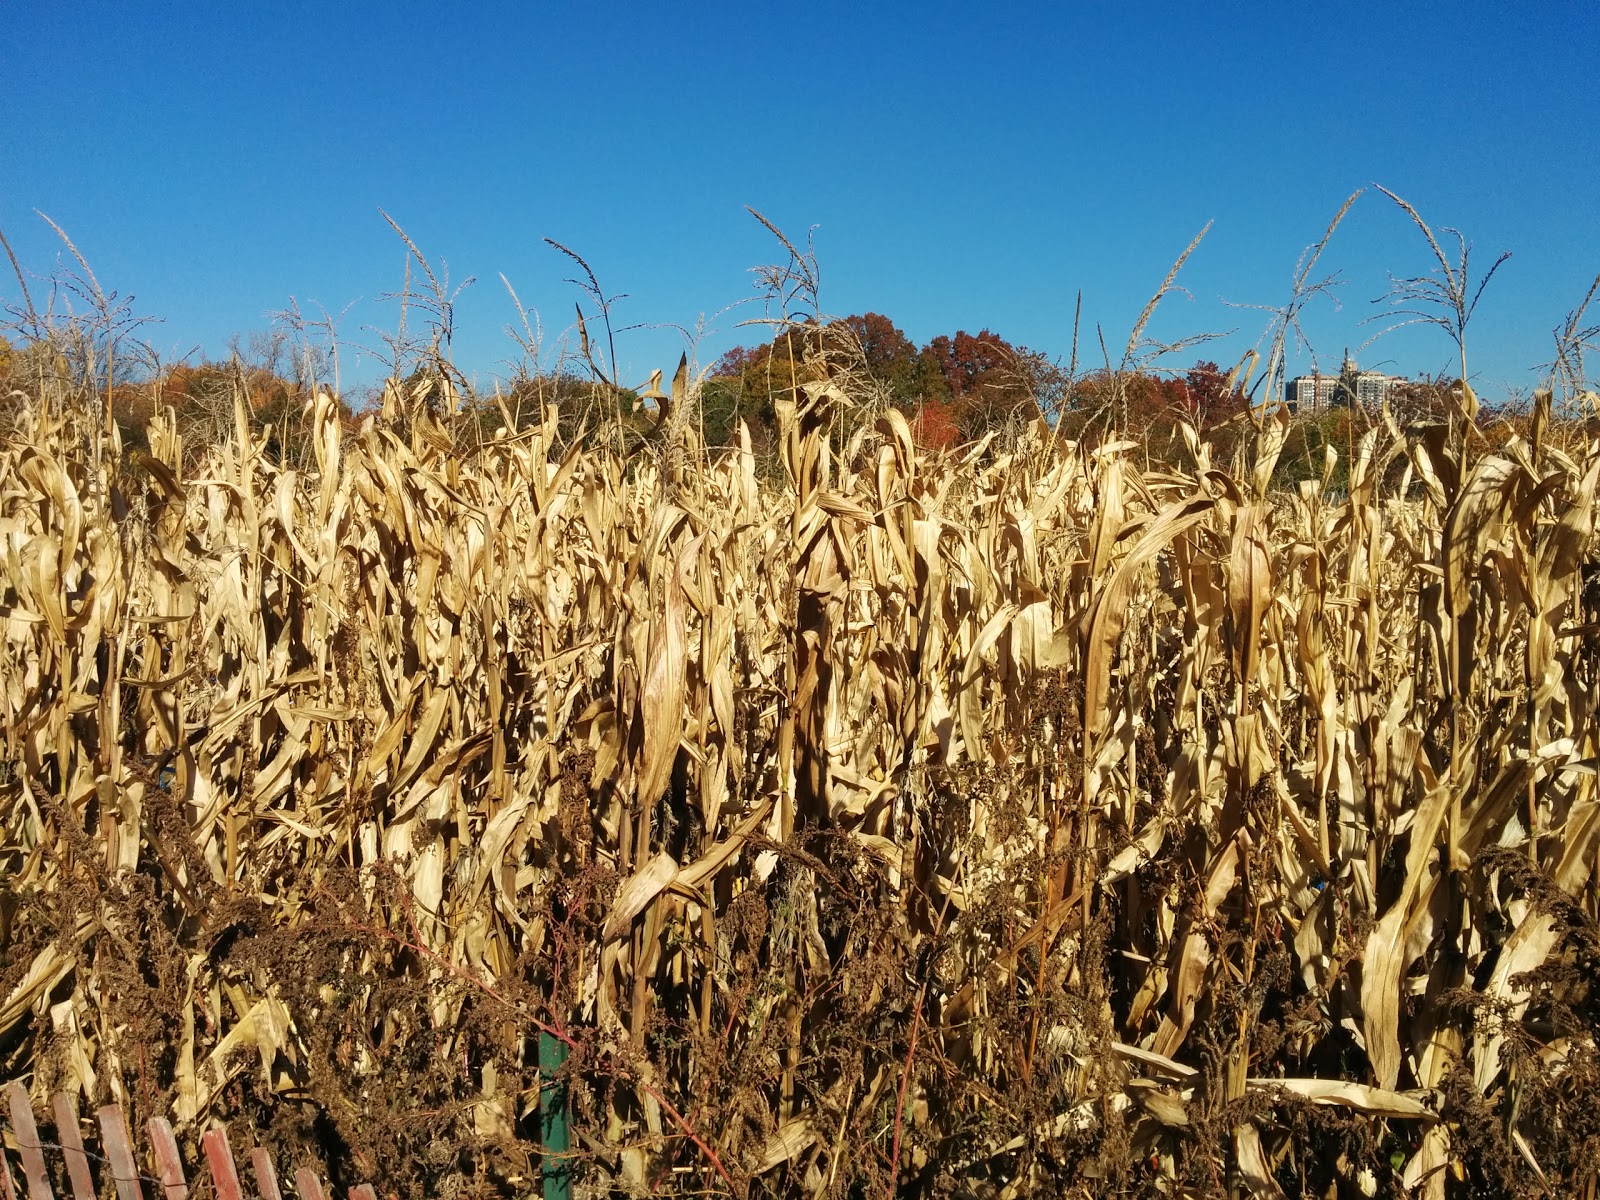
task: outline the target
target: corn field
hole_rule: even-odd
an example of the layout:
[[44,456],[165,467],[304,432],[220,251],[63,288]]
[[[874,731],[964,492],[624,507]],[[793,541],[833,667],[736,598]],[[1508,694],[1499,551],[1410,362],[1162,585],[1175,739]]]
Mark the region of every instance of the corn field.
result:
[[326,391],[309,410],[314,466],[283,468],[252,438],[242,395],[234,434],[194,452],[160,412],[140,453],[72,407],[16,396],[0,452],[0,864],[0,1075],[169,1118],[191,1145],[209,1126],[315,1158],[337,1183],[376,1179],[408,1196],[533,1195],[540,1189],[540,1035],[562,1045],[576,1194],[792,1196],[1587,1196],[1600,1180],[1596,677],[1600,600],[1593,546],[1600,445],[1547,419],[1487,438],[1470,422],[1371,429],[1350,455],[1348,495],[1269,489],[1289,420],[1261,412],[1242,462],[1150,471],[1130,443],[1073,444],[1038,423],[1009,440],[928,454],[897,411],[850,426],[848,389],[815,379],[779,407],[778,470],[762,473],[749,443],[710,452],[683,421],[639,453],[554,438],[554,419],[478,442],[458,437],[447,407],[403,391],[347,429]]

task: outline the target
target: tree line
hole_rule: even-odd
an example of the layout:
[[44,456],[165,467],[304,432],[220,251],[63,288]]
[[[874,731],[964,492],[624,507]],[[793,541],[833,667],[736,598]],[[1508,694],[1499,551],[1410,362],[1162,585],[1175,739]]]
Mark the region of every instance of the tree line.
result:
[[[1202,359],[1182,370],[1076,369],[985,329],[937,335],[918,347],[889,316],[868,312],[825,322],[810,319],[780,327],[766,340],[729,349],[697,380],[678,379],[707,448],[732,445],[743,422],[758,452],[771,451],[781,402],[803,402],[809,385],[830,384],[851,400],[842,418],[846,426],[874,420],[888,407],[900,410],[925,449],[944,451],[1042,419],[1071,441],[1133,441],[1151,464],[1191,465],[1184,427],[1212,445],[1214,462],[1226,461],[1250,435],[1253,397],[1217,363]],[[344,407],[351,428],[363,409],[383,407],[384,398],[422,404],[447,418],[456,436],[484,438],[554,419],[565,439],[613,435],[640,446],[659,433],[668,397],[657,384],[634,390],[571,366],[552,371],[522,371],[488,389],[474,389],[447,361],[434,357]],[[267,455],[288,465],[306,461],[305,409],[320,375],[274,355],[242,355],[237,347],[229,360],[168,365],[94,383],[125,444],[138,448],[153,412],[170,407],[188,446],[196,450],[236,430],[236,395]],[[1284,483],[1320,475],[1326,446],[1344,453],[1378,416],[1348,402],[1300,418],[1281,471]],[[14,346],[0,337],[0,387],[27,394],[49,373],[66,371],[47,342]],[[1402,385],[1391,400],[1403,423],[1425,422],[1449,411],[1451,382],[1422,380]]]

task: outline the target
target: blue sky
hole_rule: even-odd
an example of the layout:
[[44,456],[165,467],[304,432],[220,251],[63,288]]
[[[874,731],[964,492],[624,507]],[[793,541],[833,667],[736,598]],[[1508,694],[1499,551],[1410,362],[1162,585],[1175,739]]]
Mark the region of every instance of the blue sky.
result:
[[[549,355],[572,325],[571,266],[541,240],[551,236],[584,254],[618,303],[618,361],[626,381],[673,368],[684,340],[671,326],[706,322],[699,361],[760,334],[737,323],[761,315],[749,269],[779,252],[743,206],[755,206],[798,240],[814,225],[825,313],[886,312],[919,343],[939,333],[990,327],[1015,342],[1064,357],[1070,348],[1075,295],[1083,290],[1084,358],[1098,357],[1097,325],[1114,354],[1172,260],[1208,220],[1216,224],[1194,255],[1151,330],[1162,339],[1232,328],[1240,332],[1199,352],[1230,365],[1261,334],[1266,314],[1225,304],[1283,304],[1297,260],[1352,190],[1378,181],[1411,200],[1432,223],[1465,231],[1480,269],[1512,250],[1468,334],[1474,382],[1489,397],[1534,384],[1533,366],[1550,358],[1550,332],[1600,272],[1600,143],[1590,50],[1600,36],[1600,10],[1589,4],[1111,5],[353,4],[194,5],[19,2],[8,11],[0,69],[0,225],[27,269],[48,274],[60,248],[36,208],[65,227],[104,283],[164,322],[144,332],[166,356],[224,353],[228,335],[262,328],[290,299],[342,311],[346,379],[375,378],[377,329],[392,329],[406,251],[378,214],[385,208],[453,279],[477,278],[458,300],[455,360],[484,382],[518,353],[503,331],[516,317],[499,274],[541,315]],[[1429,251],[1401,211],[1369,189],[1336,234],[1323,265],[1342,272],[1341,305],[1313,304],[1306,324],[1325,365],[1378,331],[1364,324],[1389,277],[1428,271]],[[1362,349],[1361,363],[1409,375],[1451,368],[1452,347],[1437,331],[1407,330]]]

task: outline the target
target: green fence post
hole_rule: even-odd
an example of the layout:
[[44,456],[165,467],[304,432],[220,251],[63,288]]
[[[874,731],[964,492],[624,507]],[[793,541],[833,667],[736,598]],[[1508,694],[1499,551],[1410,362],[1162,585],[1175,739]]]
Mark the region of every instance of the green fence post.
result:
[[544,1200],[571,1200],[571,1160],[569,1156],[571,1145],[566,1084],[556,1076],[568,1058],[568,1045],[550,1032],[541,1031],[539,1043],[540,1099],[540,1130],[543,1152],[542,1171]]

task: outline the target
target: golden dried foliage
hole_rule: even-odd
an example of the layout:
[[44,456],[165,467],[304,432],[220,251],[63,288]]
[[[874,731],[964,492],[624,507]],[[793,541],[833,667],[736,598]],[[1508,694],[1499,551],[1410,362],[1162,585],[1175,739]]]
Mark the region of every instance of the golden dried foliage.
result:
[[246,1120],[267,1140],[312,1137],[337,1169],[429,1193],[462,1174],[505,1190],[532,1187],[538,1131],[537,1031],[565,1039],[583,1185],[813,1195],[988,1180],[1028,1189],[1270,1195],[1388,1181],[1439,1198],[1462,1180],[1592,1193],[1600,1150],[1596,1045],[1596,601],[1592,555],[1600,446],[1514,438],[1471,459],[1460,427],[1370,430],[1350,465],[1348,496],[1268,491],[1285,424],[1269,416],[1240,475],[1142,473],[1128,447],[1066,444],[1038,426],[1011,448],[925,454],[897,411],[839,444],[834,417],[849,397],[818,383],[780,412],[781,483],[760,483],[749,444],[712,459],[692,443],[633,458],[549,444],[540,428],[463,449],[425,405],[343,435],[331,396],[311,407],[315,470],[283,471],[240,434],[188,465],[172,420],[159,415],[136,462],[47,407],[25,407],[0,449],[1,1071],[203,1125]]

